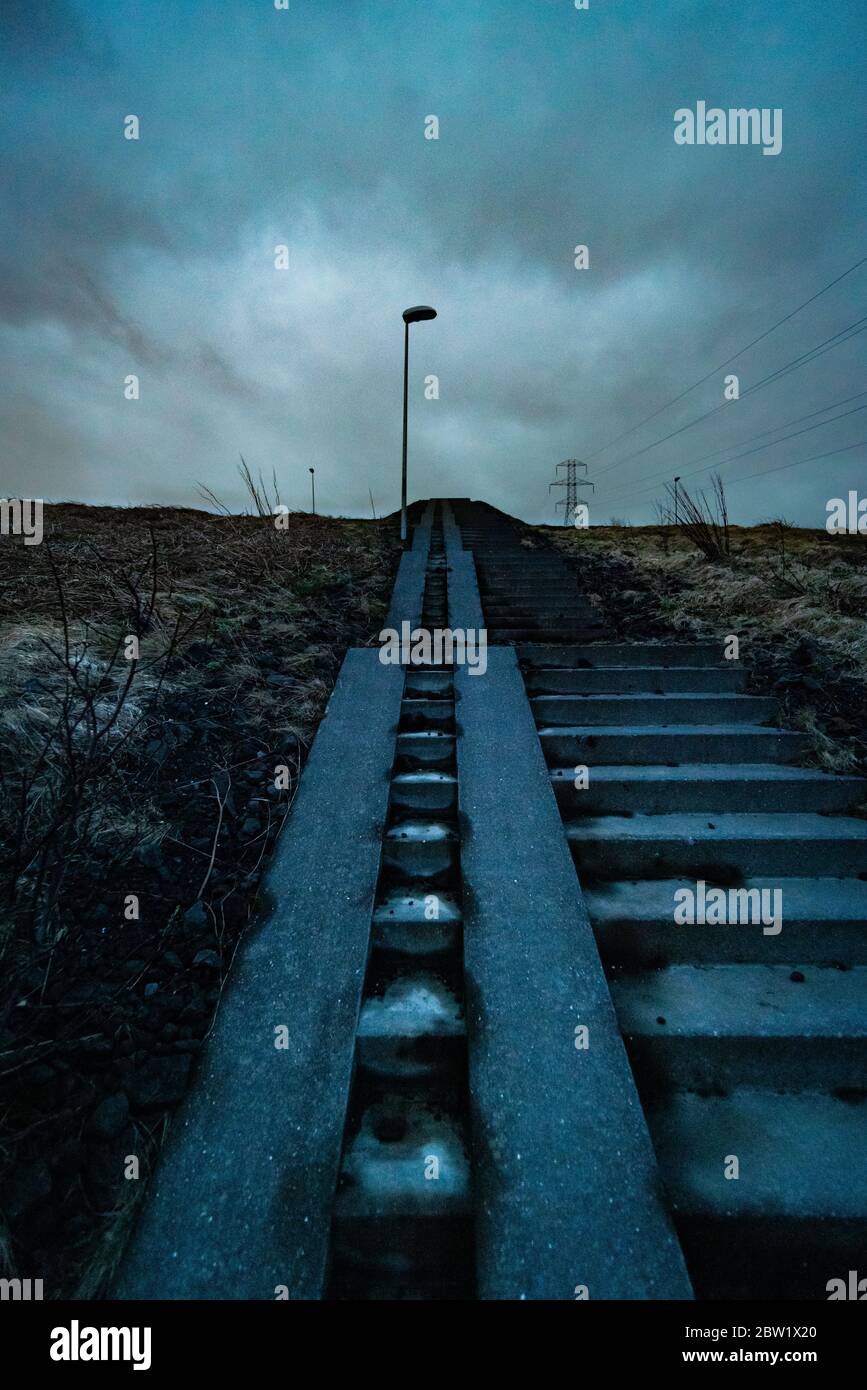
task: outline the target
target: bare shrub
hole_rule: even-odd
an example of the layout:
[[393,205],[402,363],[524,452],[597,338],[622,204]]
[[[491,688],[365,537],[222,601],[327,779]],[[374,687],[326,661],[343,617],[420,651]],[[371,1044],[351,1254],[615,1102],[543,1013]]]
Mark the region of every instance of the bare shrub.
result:
[[700,552],[712,563],[725,563],[730,555],[729,519],[723,481],[718,473],[712,477],[712,490],[710,500],[703,491],[694,497],[682,485],[678,490],[674,484],[666,484],[666,490],[669,501],[656,503],[657,517],[665,525],[676,525]]

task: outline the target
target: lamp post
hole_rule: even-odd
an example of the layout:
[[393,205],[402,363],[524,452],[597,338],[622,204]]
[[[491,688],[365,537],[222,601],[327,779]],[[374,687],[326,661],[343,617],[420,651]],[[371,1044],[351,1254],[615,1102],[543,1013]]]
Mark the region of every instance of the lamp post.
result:
[[676,527],[679,523],[678,510],[678,484],[680,480],[680,475],[674,476],[674,518]]
[[315,469],[310,466],[309,471],[311,475],[312,503],[312,514],[316,515],[315,500]]
[[436,310],[428,306],[416,306],[404,311],[402,316],[405,324],[403,407],[403,434],[401,500],[401,541],[405,546],[407,538],[407,437],[408,415],[408,377],[409,327],[410,323],[437,318]]

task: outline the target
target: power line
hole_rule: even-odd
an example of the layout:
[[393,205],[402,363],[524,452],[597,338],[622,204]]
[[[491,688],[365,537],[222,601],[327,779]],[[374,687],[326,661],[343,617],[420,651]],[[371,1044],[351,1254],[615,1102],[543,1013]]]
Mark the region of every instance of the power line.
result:
[[803,463],[817,463],[817,459],[832,459],[839,453],[849,453],[849,449],[860,449],[867,444],[867,439],[856,439],[856,442],[843,445],[843,449],[828,449],[828,453],[816,453],[808,459],[796,459],[791,463],[780,463],[773,468],[764,468],[758,473],[749,473],[740,478],[733,478],[730,485],[727,481],[727,486],[734,486],[736,482],[749,482],[756,478],[764,478],[769,473],[782,473],[783,468],[797,468]]
[[841,281],[867,261],[867,256],[864,256],[809,298],[753,340],[677,395],[635,425],[624,431],[599,449],[588,455],[588,459],[594,458],[651,420],[682,399],[694,389],[721,371],[738,357],[763,340]]
[[[741,396],[741,400],[820,356],[834,347],[838,346],[867,329],[867,314],[778,369],[748,388]],[[599,477],[655,448],[700,423],[711,416],[730,406],[734,402],[726,400],[655,441],[614,462],[604,469]]]
[[783,464],[748,475],[743,475],[726,483],[727,488],[741,482],[750,480],[793,467],[831,457],[867,445],[867,438],[851,444],[812,456],[806,459],[793,461]]
[[[743,392],[739,399],[744,399],[756,391],[815,359],[834,347],[839,346],[867,328],[867,314],[784,365],[776,369]],[[731,405],[732,401],[726,400],[657,440],[610,464],[599,476],[603,476],[622,464],[649,451]]]
[[[772,434],[791,425],[801,423],[806,420],[861,398],[867,391],[862,391],[814,411],[759,431],[755,434],[726,445],[721,446],[680,466],[690,466],[695,463],[699,463],[720,453],[726,454],[732,447],[738,447],[743,444],[748,444],[768,434]],[[720,466],[727,461],[722,459]],[[624,484],[617,484],[619,489]]]
[[[679,476],[688,478],[707,471],[724,467],[733,462],[757,452],[771,448],[780,443],[802,435],[815,429],[837,421],[850,415],[867,409],[867,402],[863,405],[858,406],[849,411],[845,411],[827,420],[821,421],[768,442],[732,455],[729,457],[693,470]],[[824,413],[836,406],[830,406],[821,411],[817,411],[774,428],[779,429],[786,428],[787,424],[798,423],[802,420],[811,418],[811,415]],[[668,469],[644,481],[650,483],[669,476],[672,470]],[[630,485],[623,483],[617,491],[631,490]],[[836,404],[845,404],[848,400],[857,399],[856,395]],[[644,489],[637,496],[645,496]],[[698,463],[703,460],[694,460],[690,462]],[[617,499],[617,492],[615,492],[613,501]],[[857,395],[865,395],[867,392],[862,392]],[[688,465],[677,465],[681,468]],[[650,492],[656,489],[651,487]]]
[[[742,475],[737,478],[725,481],[725,487],[729,488],[745,481],[752,480],[807,463],[810,463],[833,457],[859,447],[867,446],[867,439],[863,439],[846,446],[842,446],[809,457],[805,459],[792,461],[782,464],[747,475]],[[657,490],[651,488],[651,492]]]

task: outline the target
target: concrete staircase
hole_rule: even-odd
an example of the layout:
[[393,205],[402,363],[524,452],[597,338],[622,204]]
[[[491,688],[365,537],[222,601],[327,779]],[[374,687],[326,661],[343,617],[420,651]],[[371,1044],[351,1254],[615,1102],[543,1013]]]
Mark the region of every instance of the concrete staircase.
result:
[[464,546],[473,552],[490,644],[542,640],[546,641],[579,642],[599,635],[602,625],[590,604],[579,592],[574,574],[556,551],[545,548],[525,546],[513,520],[484,503],[456,503],[455,515],[461,530]]
[[[113,1292],[120,1298],[195,1299],[386,1299],[573,1300],[581,1287],[594,1299],[825,1298],[827,1281],[867,1267],[867,822],[851,813],[866,797],[863,782],[802,767],[805,737],[776,727],[774,702],[745,693],[745,673],[710,644],[609,642],[566,561],[496,509],[463,499],[413,507],[413,546],[402,555],[387,625],[489,629],[485,677],[457,664],[395,669],[367,648],[348,653],[263,887],[260,920],[244,940],[185,1106],[172,1128]],[[721,898],[728,918],[680,926],[675,911],[702,892],[705,905]]]
[[[793,765],[805,750],[802,736],[773,727],[774,701],[743,694],[744,673],[713,645],[600,645],[520,649],[526,682],[557,799],[698,1297],[823,1297],[827,1280],[864,1261],[867,1228],[867,821],[847,814],[867,796],[865,782]],[[676,925],[675,908],[681,890],[697,891],[697,881],[727,890],[739,889],[741,908],[781,895],[781,929],[761,923]]]
[[[867,795],[860,779],[828,775],[800,765],[808,746],[804,735],[777,727],[775,701],[745,693],[745,672],[713,643],[623,644],[607,641],[596,613],[580,591],[580,572],[542,541],[484,503],[453,503],[465,544],[474,554],[490,642],[516,643],[541,743],[697,1296],[825,1298],[827,1280],[864,1265],[867,1230],[867,822],[850,813]],[[742,921],[678,926],[674,915],[685,889],[694,894],[720,887]],[[781,928],[751,914],[781,894]]]

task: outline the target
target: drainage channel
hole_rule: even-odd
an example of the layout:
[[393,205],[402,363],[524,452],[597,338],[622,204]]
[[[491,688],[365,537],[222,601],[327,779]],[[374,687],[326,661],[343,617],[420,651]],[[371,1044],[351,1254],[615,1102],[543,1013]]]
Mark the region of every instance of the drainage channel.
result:
[[[389,807],[355,1047],[354,1067],[331,1233],[330,1299],[458,1299],[474,1297],[474,1247],[468,1124],[469,1100],[464,999],[460,848],[455,743],[455,698],[452,666],[434,664],[407,668],[391,781]],[[432,526],[421,623],[428,631],[447,626],[447,579],[441,510],[437,506]]]

